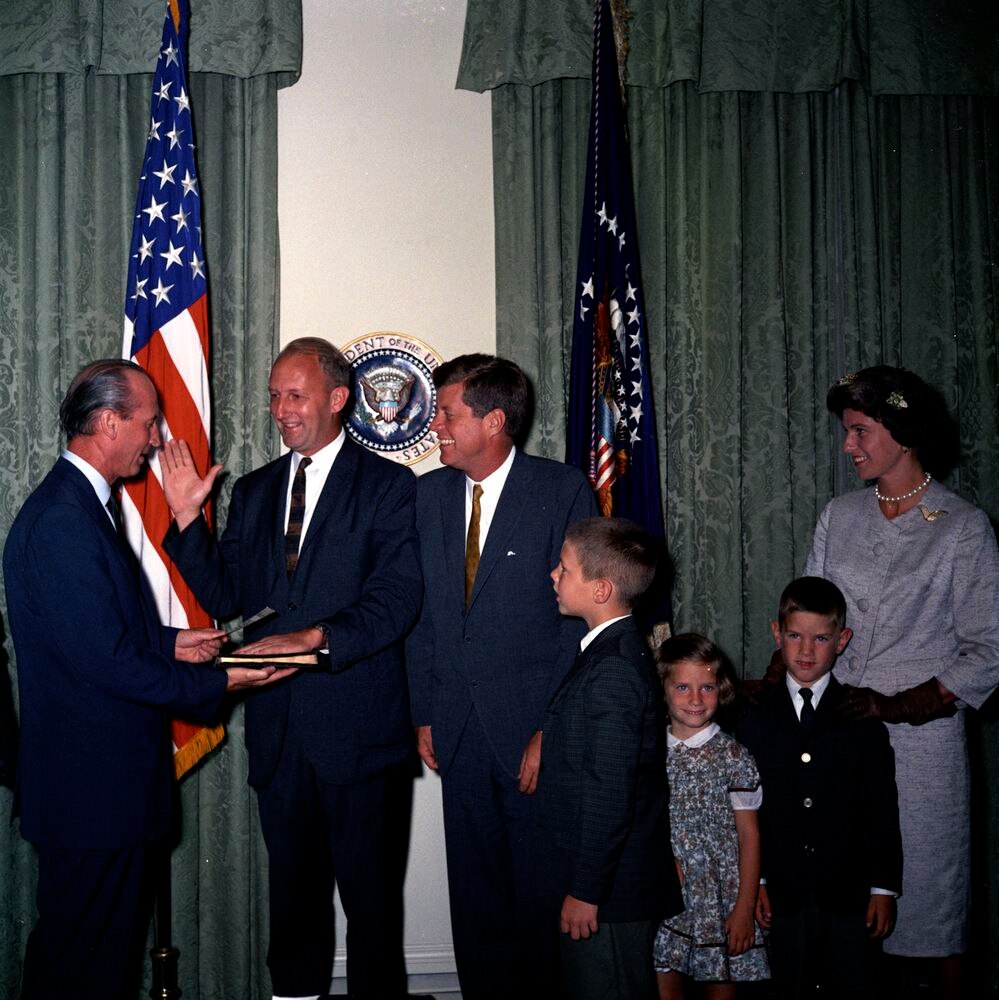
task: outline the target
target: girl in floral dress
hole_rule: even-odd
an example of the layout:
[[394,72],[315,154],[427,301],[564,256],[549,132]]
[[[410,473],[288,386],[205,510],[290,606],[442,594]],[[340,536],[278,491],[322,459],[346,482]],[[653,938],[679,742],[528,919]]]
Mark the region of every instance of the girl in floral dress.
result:
[[733,703],[736,685],[730,668],[718,647],[705,637],[692,633],[675,636],[662,644],[656,653],[669,716],[668,755],[672,849],[683,886],[685,912],[664,921],[656,936],[654,957],[661,1000],[683,1000],[685,976],[702,983],[706,1000],[734,1000],[736,983],[770,978],[762,935],[754,920],[760,872],[760,849],[757,811],[763,798],[759,774],[751,753],[720,729],[714,718],[717,711]]

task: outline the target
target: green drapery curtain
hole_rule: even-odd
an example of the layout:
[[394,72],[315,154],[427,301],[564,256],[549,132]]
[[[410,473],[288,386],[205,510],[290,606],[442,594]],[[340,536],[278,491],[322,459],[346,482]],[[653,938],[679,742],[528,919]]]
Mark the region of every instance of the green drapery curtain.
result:
[[[0,538],[5,534],[22,501],[60,453],[57,408],[72,375],[89,359],[120,355],[127,256],[148,118],[153,66],[163,22],[162,2],[4,2],[0,3],[0,293]],[[298,1],[259,0],[233,5],[215,0],[192,1],[191,90],[210,287],[214,452],[233,478],[275,456],[278,446],[268,417],[265,378],[278,343],[277,89],[296,80],[301,58],[301,10]],[[265,854],[246,773],[241,706],[228,719],[228,740],[179,785],[182,823],[172,861],[174,943],[181,949],[180,987],[191,1000],[268,997]],[[35,854],[11,824],[12,793],[0,787],[0,998],[16,997],[24,946],[34,918]],[[9,663],[10,685],[0,676],[0,697],[17,693],[14,663]],[[224,486],[220,509],[227,508],[228,491]]]
[[[703,631],[720,642],[747,676],[761,674],[773,648],[768,626],[781,588],[802,569],[818,513],[829,497],[858,485],[839,453],[840,436],[824,405],[825,390],[843,372],[882,362],[913,368],[943,392],[960,427],[961,459],[948,484],[999,522],[999,367],[997,363],[999,116],[997,9],[887,0],[824,3],[630,0],[627,109],[669,548],[674,567],[675,627]],[[492,91],[498,351],[522,362],[537,389],[537,412],[528,447],[553,458],[563,457],[576,269],[591,85],[592,11],[588,0],[526,0],[517,4],[470,0],[458,86]],[[993,993],[999,990],[999,957],[990,946],[999,925],[999,796],[991,794],[976,803],[982,867],[975,930]],[[974,734],[980,788],[999,780],[999,712],[993,698]]]
[[[999,102],[968,97],[871,98],[858,84],[844,84],[830,94],[698,93],[690,82],[662,89],[630,88],[628,112],[669,547],[675,566],[674,611],[677,628],[706,630],[751,674],[761,673],[769,657],[775,596],[803,565],[817,516],[828,497],[856,484],[838,458],[838,437],[823,404],[827,387],[843,372],[885,360],[922,372],[944,392],[961,425],[963,456],[951,484],[994,517],[999,516],[999,425],[996,415],[996,276],[991,249],[999,238],[995,185],[999,182]],[[590,81],[562,80],[530,87],[504,86],[493,92],[498,347],[523,363],[537,389],[538,407],[529,447],[556,458],[563,455],[576,265]]]
[[[794,93],[829,90],[844,80],[860,81],[871,94],[996,94],[999,90],[999,62],[996,57],[999,11],[991,4],[940,0],[729,0],[629,0],[627,79],[632,86],[660,88],[684,80],[695,81],[700,92],[742,91]],[[457,87],[480,92],[508,84],[533,86],[553,79],[590,78],[592,54],[592,9],[589,0],[469,0]]]

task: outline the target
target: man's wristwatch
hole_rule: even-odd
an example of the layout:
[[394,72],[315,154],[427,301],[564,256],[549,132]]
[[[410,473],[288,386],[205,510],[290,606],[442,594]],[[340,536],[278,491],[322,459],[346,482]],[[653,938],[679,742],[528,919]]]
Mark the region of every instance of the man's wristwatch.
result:
[[325,623],[320,621],[321,622],[314,622],[311,627],[320,631],[322,635],[322,639],[316,648],[318,650],[328,650],[329,646],[330,630],[329,626]]

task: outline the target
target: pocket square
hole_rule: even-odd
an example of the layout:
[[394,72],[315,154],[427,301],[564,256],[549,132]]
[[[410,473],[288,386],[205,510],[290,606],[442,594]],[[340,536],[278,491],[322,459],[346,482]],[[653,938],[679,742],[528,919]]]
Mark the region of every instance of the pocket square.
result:
[[506,554],[508,557],[517,555],[516,554],[516,552],[512,550],[508,550]]

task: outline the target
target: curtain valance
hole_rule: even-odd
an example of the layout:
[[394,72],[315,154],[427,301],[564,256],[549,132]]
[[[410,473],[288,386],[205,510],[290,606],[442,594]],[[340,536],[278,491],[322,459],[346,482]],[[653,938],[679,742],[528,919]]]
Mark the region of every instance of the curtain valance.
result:
[[[27,73],[82,73],[92,69],[101,74],[121,75],[152,72],[161,38],[165,6],[163,0],[0,0],[0,75]],[[278,73],[278,86],[289,86],[299,78],[302,52],[302,13],[300,0],[190,0],[189,71],[215,73],[243,78]]]
[[[999,5],[991,3],[915,0],[630,0],[628,85],[660,89],[682,80],[693,81],[699,91],[791,92],[828,91],[847,79],[858,81],[872,94],[999,94]],[[590,0],[469,0],[457,87],[480,92],[506,84],[536,85],[547,80],[590,76],[592,52],[592,8]]]

